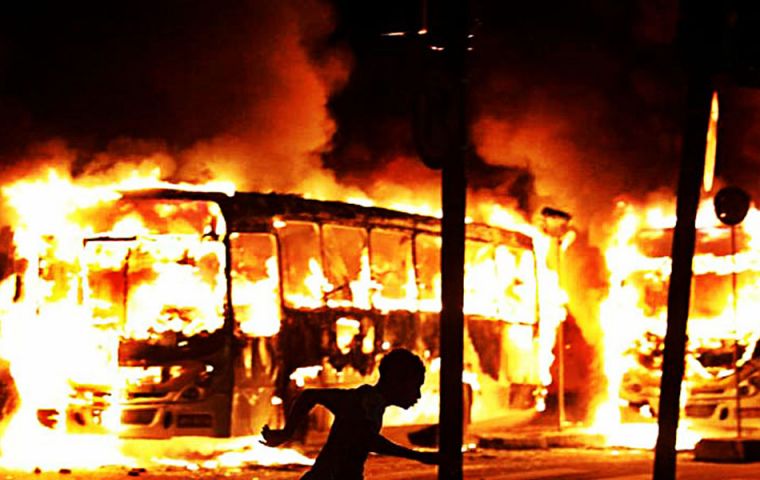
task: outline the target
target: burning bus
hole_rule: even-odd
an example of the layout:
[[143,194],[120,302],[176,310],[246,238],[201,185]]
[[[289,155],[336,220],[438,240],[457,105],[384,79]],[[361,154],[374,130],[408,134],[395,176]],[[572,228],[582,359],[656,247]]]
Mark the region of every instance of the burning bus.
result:
[[[760,330],[756,315],[756,303],[760,298],[760,252],[753,236],[758,220],[757,210],[752,209],[744,223],[736,228],[733,244],[731,228],[721,224],[715,216],[711,201],[704,201],[700,207],[697,224],[686,354],[683,400],[687,419],[704,419],[719,415],[714,395],[725,392],[722,386],[733,373],[735,350],[741,367],[745,395],[758,397],[745,403],[748,410],[760,411],[760,396],[755,384],[759,381],[747,372],[754,371],[756,344]],[[607,261],[611,276],[610,295],[601,308],[605,331],[617,333],[605,340],[605,366],[610,383],[608,392],[611,398],[620,398],[622,407],[651,416],[657,413],[667,313],[668,283],[671,265],[670,255],[675,217],[666,217],[657,207],[638,214],[631,206],[621,205],[624,209],[613,244],[607,251]],[[713,396],[710,409],[699,398]],[[729,415],[723,411],[724,420]]]
[[[16,416],[33,417],[39,425],[71,432],[112,432],[124,437],[161,438],[184,435],[222,437],[256,434],[264,423],[277,424],[294,393],[305,386],[350,386],[373,379],[380,356],[391,348],[404,346],[418,352],[434,371],[437,357],[440,302],[440,223],[436,218],[333,201],[310,200],[294,195],[202,191],[178,187],[110,193],[76,205],[62,218],[16,232],[6,244],[10,266],[0,289],[3,304],[0,337],[0,356],[7,358],[21,401]],[[466,351],[470,404],[475,409],[483,389],[504,408],[534,409],[541,402],[550,361],[538,358],[551,348],[554,331],[540,305],[539,279],[544,266],[532,237],[525,233],[472,223],[467,226],[465,293]]]

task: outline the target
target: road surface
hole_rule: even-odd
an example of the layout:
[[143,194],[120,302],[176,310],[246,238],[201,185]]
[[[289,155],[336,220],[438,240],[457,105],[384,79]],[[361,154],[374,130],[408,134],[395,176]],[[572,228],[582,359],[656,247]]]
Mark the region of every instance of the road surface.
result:
[[[560,448],[537,450],[501,450],[479,449],[465,454],[464,479],[478,479],[509,480],[574,479],[643,480],[651,478],[653,454],[649,451],[608,449],[581,449]],[[135,478],[146,480],[192,479],[269,480],[297,479],[307,467],[295,466],[268,468],[251,466],[243,468],[189,470],[177,467],[164,467],[143,471],[117,467],[102,468],[94,471],[48,472],[37,473],[0,470],[0,479],[30,480],[35,479],[60,479],[105,480]],[[678,480],[716,479],[725,480],[755,479],[760,478],[760,463],[736,464],[723,464],[695,462],[691,453],[678,454]],[[369,480],[432,480],[437,478],[435,468],[400,459],[373,456],[368,460],[365,477]]]

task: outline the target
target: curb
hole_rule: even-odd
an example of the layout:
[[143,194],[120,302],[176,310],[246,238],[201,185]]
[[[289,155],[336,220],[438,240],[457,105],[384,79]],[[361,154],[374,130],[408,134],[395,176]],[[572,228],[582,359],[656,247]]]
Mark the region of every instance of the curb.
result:
[[546,437],[542,436],[505,437],[498,436],[478,437],[478,447],[485,448],[511,450],[546,449],[550,448]]
[[760,439],[702,439],[696,445],[694,451],[694,460],[698,461],[724,463],[732,463],[755,462],[760,461]]
[[566,433],[552,433],[524,436],[506,436],[498,435],[482,436],[478,438],[478,447],[485,448],[511,450],[544,449],[553,448],[601,448],[606,446],[604,436],[596,434]]

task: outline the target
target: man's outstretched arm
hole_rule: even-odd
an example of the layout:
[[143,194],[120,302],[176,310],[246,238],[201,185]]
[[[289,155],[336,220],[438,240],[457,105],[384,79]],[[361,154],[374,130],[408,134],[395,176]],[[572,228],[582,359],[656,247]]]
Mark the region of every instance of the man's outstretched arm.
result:
[[333,412],[339,400],[342,391],[334,389],[308,389],[303,391],[295,401],[287,415],[284,429],[271,429],[267,424],[262,428],[263,443],[268,446],[273,447],[278,446],[287,441],[292,437],[297,427],[304,422],[310,411],[318,404],[323,405]]
[[438,452],[423,452],[414,450],[392,442],[378,433],[370,443],[370,451],[380,454],[410,459],[427,464],[435,465],[439,464],[439,456]]

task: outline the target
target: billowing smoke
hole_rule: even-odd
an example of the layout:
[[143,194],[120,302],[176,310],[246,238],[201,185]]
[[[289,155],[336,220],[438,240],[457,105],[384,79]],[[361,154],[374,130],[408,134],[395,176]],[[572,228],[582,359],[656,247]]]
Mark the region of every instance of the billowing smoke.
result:
[[322,167],[320,155],[327,149],[336,127],[325,108],[331,94],[345,83],[351,66],[348,49],[325,45],[335,23],[330,6],[322,0],[265,2],[233,1],[220,6],[205,1],[171,1],[165,2],[82,2],[47,6],[45,13],[21,7],[11,14],[0,38],[0,78],[5,88],[0,93],[0,104],[7,106],[0,115],[3,130],[0,154],[4,167],[28,173],[36,164],[67,166],[76,177],[102,176],[155,162],[166,179],[192,181],[218,178],[235,180],[241,189],[300,192],[325,196],[338,187],[332,172]]
[[[482,81],[475,90],[475,117],[473,136],[477,151],[489,164],[513,166],[531,172],[535,179],[534,209],[546,203],[573,213],[576,223],[586,228],[609,212],[618,195],[641,195],[663,186],[673,185],[677,163],[677,138],[680,127],[677,111],[682,105],[681,79],[673,65],[677,62],[672,46],[673,38],[663,45],[661,36],[674,30],[676,17],[665,15],[672,23],[651,31],[650,11],[637,8],[637,2],[622,2],[616,7],[596,2],[583,6],[553,3],[549,6],[551,14],[544,11],[547,6],[508,7],[488,4],[483,18],[505,18],[506,26],[485,22],[477,39],[482,37],[476,73]],[[494,32],[502,27],[506,33]]]
[[[197,180],[214,177],[235,178],[242,189],[290,191],[335,199],[362,195],[344,185],[354,185],[365,190],[392,189],[384,184],[398,184],[400,198],[420,187],[416,183],[436,184],[436,174],[418,166],[411,134],[411,112],[418,86],[420,50],[413,40],[382,39],[376,19],[357,13],[351,2],[312,0],[306,2],[233,0],[221,6],[199,1],[170,0],[159,3],[139,0],[132,2],[77,1],[43,8],[17,6],[4,17],[0,37],[0,159],[5,166],[36,157],[42,144],[51,163],[70,161],[73,175],[101,174],[126,163],[141,164],[145,158],[159,159],[166,179]],[[477,25],[471,85],[475,154],[470,175],[473,188],[489,190],[532,213],[545,204],[569,210],[584,226],[619,193],[646,192],[673,181],[679,123],[672,114],[681,98],[672,68],[675,1],[661,0],[654,11],[644,2],[593,2],[581,7],[552,1],[556,14],[548,15],[544,8],[482,0],[472,3]],[[57,159],[50,141],[62,148]]]

